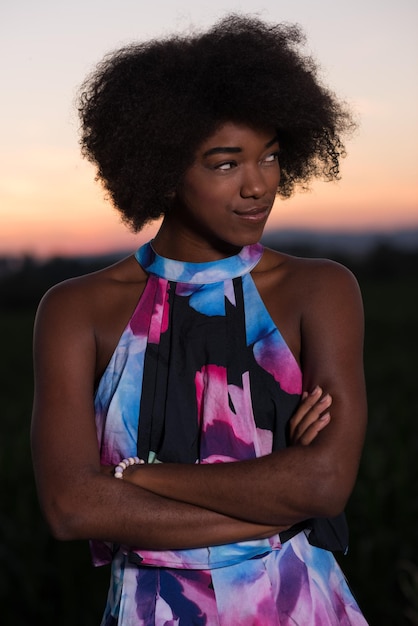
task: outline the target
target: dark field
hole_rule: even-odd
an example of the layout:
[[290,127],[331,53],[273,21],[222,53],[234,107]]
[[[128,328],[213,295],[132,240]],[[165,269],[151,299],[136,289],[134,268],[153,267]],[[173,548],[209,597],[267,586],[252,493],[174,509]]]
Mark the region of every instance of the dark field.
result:
[[[418,335],[418,289],[417,254],[400,256],[387,249],[385,255],[381,250],[364,265],[351,264],[359,279],[365,301],[366,323],[365,366],[368,385],[369,425],[358,481],[347,510],[351,533],[350,554],[339,559],[366,617],[373,626],[418,625],[418,387],[417,383]],[[94,569],[90,564],[87,542],[59,543],[51,538],[42,520],[37,502],[31,465],[29,437],[32,390],[31,340],[34,313],[41,290],[65,276],[83,272],[59,263],[59,271],[45,279],[31,267],[0,283],[0,324],[1,344],[0,381],[1,407],[0,434],[0,564],[1,624],[27,626],[37,623],[47,626],[98,626],[104,605],[109,574],[108,568]]]

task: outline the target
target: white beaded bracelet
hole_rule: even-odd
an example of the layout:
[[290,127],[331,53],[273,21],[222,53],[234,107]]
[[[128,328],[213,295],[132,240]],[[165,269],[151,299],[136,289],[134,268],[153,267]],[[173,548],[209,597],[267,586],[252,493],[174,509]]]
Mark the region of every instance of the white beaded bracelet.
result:
[[119,462],[119,463],[115,468],[114,473],[114,477],[120,479],[124,478],[123,477],[124,470],[128,467],[132,465],[139,464],[144,464],[145,462],[144,460],[139,458],[140,457],[134,456],[136,457],[132,457],[126,458]]

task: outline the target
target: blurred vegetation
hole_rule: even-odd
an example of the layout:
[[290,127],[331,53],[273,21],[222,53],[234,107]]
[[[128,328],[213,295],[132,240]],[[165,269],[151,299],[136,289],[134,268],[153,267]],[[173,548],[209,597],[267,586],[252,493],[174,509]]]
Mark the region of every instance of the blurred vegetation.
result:
[[[341,254],[332,250],[320,254],[340,261],[352,269],[359,279],[364,298],[366,318],[365,366],[368,386],[369,427],[357,484],[347,509],[351,535],[349,555],[337,557],[371,626],[403,626],[418,625],[418,404],[416,365],[418,354],[418,300],[417,295],[418,251],[404,252],[381,244],[365,258]],[[65,278],[97,269],[107,263],[110,259],[52,259],[41,264],[29,257],[12,267],[0,266],[0,327],[2,354],[0,365],[1,418],[0,423],[0,491],[3,497],[0,512],[0,604],[3,625],[27,626],[38,622],[46,626],[98,626],[105,603],[109,574],[108,567],[94,569],[91,565],[87,542],[60,543],[51,538],[42,519],[37,501],[31,463],[29,438],[32,395],[33,391],[31,341],[35,310],[41,296],[49,286]],[[287,251],[307,256],[318,256],[317,252],[306,248]]]

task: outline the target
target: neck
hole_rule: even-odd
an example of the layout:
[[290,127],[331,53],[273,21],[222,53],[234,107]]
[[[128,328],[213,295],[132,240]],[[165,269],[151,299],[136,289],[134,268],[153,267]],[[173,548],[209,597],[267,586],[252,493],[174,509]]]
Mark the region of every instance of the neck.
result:
[[164,257],[185,262],[207,262],[214,261],[233,256],[239,253],[242,248],[220,241],[213,241],[209,238],[200,237],[195,233],[192,234],[177,228],[173,228],[165,219],[152,243],[152,246],[156,253]]

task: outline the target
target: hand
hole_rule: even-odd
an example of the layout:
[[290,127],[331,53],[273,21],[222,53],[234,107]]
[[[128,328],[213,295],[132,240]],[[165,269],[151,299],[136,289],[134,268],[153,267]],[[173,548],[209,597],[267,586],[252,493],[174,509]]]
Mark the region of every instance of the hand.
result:
[[309,445],[316,437],[321,430],[330,422],[331,416],[328,410],[332,402],[332,397],[328,394],[324,394],[321,388],[317,386],[311,393],[303,392],[301,402],[298,408],[290,420],[290,437],[291,445]]

